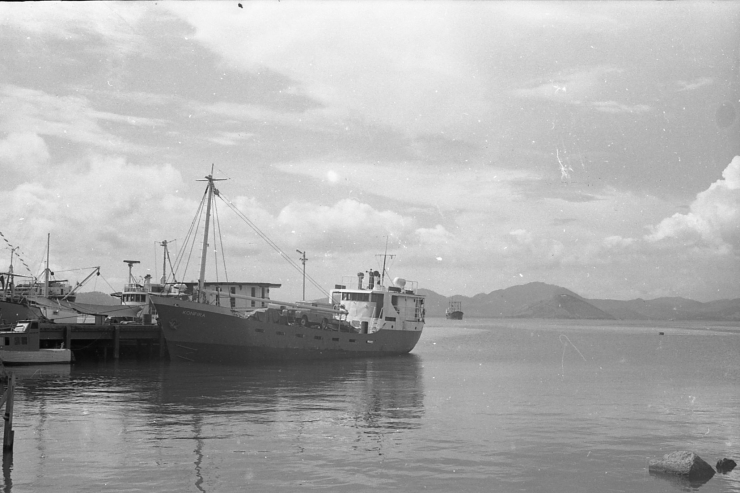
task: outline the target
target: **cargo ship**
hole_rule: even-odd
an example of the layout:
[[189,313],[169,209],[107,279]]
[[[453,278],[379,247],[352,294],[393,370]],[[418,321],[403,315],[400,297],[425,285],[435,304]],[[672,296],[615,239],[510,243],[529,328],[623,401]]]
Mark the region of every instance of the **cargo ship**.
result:
[[459,320],[463,320],[463,312],[461,306],[461,302],[457,301],[450,301],[448,307],[445,312],[446,319]]
[[211,203],[216,197],[225,200],[214,185],[213,174],[206,176],[207,186],[199,211],[206,210],[199,283],[188,283],[189,300],[150,294],[172,361],[242,364],[279,360],[299,360],[386,356],[410,353],[420,338],[424,325],[424,295],[418,293],[417,283],[397,277],[387,283],[385,261],[381,272],[371,270],[352,276],[352,282],[336,284],[328,293],[327,302],[316,303],[276,301],[270,298],[270,290],[281,284],[249,282],[209,282],[205,280],[207,242],[210,219]]

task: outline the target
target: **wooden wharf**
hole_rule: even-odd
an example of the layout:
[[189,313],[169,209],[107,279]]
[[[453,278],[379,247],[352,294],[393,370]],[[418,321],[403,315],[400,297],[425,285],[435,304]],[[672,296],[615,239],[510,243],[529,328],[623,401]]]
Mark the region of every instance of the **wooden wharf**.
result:
[[75,324],[39,323],[41,346],[58,346],[63,343],[64,347],[77,351],[91,349],[101,350],[106,358],[110,350],[114,359],[120,359],[122,346],[136,346],[137,354],[144,350],[148,351],[150,357],[154,355],[155,347],[158,352],[158,357],[163,358],[166,354],[166,346],[161,329],[158,325],[118,324]]

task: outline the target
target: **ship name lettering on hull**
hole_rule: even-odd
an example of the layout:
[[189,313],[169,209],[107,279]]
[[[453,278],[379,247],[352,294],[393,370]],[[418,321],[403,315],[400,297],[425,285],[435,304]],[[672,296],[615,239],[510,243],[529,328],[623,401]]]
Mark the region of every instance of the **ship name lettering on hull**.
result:
[[183,310],[183,315],[190,316],[195,316],[205,318],[205,315],[202,313],[194,311],[187,310]]

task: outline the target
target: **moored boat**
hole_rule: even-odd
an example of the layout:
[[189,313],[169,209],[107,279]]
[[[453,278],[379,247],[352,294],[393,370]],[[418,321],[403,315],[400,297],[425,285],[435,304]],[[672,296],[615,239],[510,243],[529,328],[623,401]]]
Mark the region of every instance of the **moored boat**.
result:
[[[166,270],[163,270],[163,275],[160,283],[153,283],[151,275],[147,274],[142,281],[133,276],[132,267],[141,262],[136,260],[123,260],[129,266],[129,276],[122,292],[113,293],[112,296],[120,298],[122,306],[128,307],[129,313],[111,318],[116,322],[123,321],[128,321],[146,324],[157,323],[157,315],[150,299],[150,294],[179,298],[185,298],[187,288],[186,284],[174,281],[168,284]],[[169,256],[167,247],[168,243],[166,240],[159,244],[164,247],[164,263],[162,267],[166,267]]]
[[462,320],[464,315],[461,306],[461,302],[457,301],[450,301],[448,307],[445,312],[446,319],[458,320]]
[[[204,278],[210,206],[214,196],[223,197],[215,188],[213,176],[207,175],[205,232],[199,282],[191,285],[191,299],[186,300],[152,294],[151,299],[156,309],[171,359],[183,361],[246,364],[271,360],[320,359],[379,356],[409,353],[419,340],[424,326],[424,296],[417,292],[416,283],[397,278],[388,286],[384,285],[385,273],[370,270],[367,283],[363,284],[364,273],[359,274],[356,288],[340,283],[328,293],[328,303],[283,302],[270,299],[269,289],[281,285],[266,283],[207,283]],[[244,286],[248,289],[237,294],[235,284]]]
[[[94,276],[100,273],[99,267],[93,267],[89,275],[73,287],[67,280],[54,279],[54,274],[49,267],[50,235],[47,235],[46,258],[46,266],[42,275],[43,279],[13,273],[13,254],[8,272],[0,273],[0,279],[3,280],[0,293],[0,324],[12,324],[23,320],[36,319],[59,323],[101,323],[105,319],[111,317],[133,317],[138,311],[131,307],[120,305],[102,305],[76,302],[76,291]],[[23,278],[21,282],[16,283],[14,278]]]
[[67,348],[40,348],[40,341],[39,322],[35,320],[25,320],[0,329],[0,361],[5,365],[29,365],[69,363],[73,362],[73,352]]

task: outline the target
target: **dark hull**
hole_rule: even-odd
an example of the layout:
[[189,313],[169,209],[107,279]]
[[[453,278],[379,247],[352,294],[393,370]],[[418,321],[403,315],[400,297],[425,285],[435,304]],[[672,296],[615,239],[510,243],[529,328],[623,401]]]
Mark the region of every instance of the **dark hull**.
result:
[[14,324],[22,320],[36,320],[40,318],[42,314],[38,308],[29,306],[24,303],[2,300],[0,303],[0,324]]
[[382,330],[372,334],[363,334],[290,325],[274,320],[259,321],[254,318],[243,318],[233,315],[229,309],[179,300],[152,297],[167,345],[171,360],[217,363],[246,364],[280,360],[310,360],[385,356],[409,353],[421,337],[421,330],[414,331]]
[[446,317],[447,319],[458,320],[462,320],[463,318],[463,312],[461,311],[453,311],[455,312],[450,312],[446,313]]

